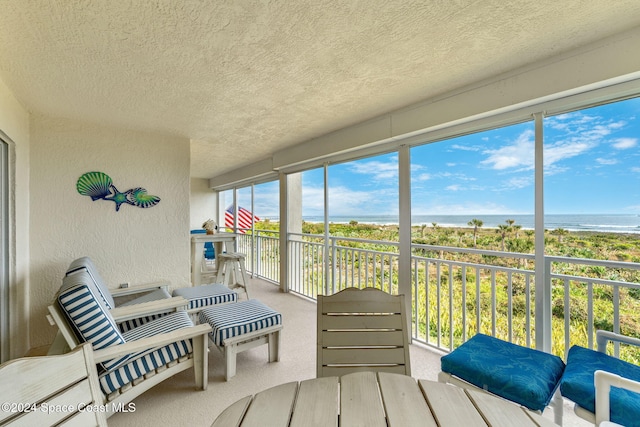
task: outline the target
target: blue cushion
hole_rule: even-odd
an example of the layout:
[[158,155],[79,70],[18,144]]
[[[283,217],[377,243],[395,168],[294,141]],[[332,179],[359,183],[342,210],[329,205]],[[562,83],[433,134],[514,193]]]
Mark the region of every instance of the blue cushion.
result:
[[67,270],[66,275],[72,274],[80,270],[86,270],[92,280],[94,286],[95,286],[99,296],[102,297],[108,309],[112,309],[115,307],[115,303],[108,289],[108,287],[100,275],[95,265],[90,258],[85,256],[74,260],[69,266]]
[[[58,304],[70,322],[80,342],[90,342],[95,350],[124,343],[125,341],[113,319],[104,301],[99,295],[88,272],[84,268],[62,278],[63,282],[57,296]],[[98,365],[107,370],[125,360],[128,356],[103,362]]]
[[189,301],[189,310],[220,304],[232,302],[236,302],[238,298],[237,292],[228,288],[225,284],[215,283],[217,284],[202,285],[191,287],[180,288],[173,291],[173,297],[180,296]]
[[[120,307],[133,305],[153,301],[171,298],[171,296],[164,287],[150,292],[121,304]],[[166,313],[161,313],[128,320],[122,322],[118,325],[122,333],[137,327],[157,318],[164,316]]]
[[[215,259],[215,252],[214,247],[212,242],[205,242],[204,247],[204,255],[205,259],[211,260]],[[204,229],[193,229],[195,230],[191,230],[191,234],[206,234],[206,230]]]
[[[621,360],[603,353],[578,346],[572,346],[568,353],[566,369],[560,385],[561,394],[590,412],[595,412],[595,395],[594,374],[596,370],[607,371],[640,382],[640,367]],[[640,394],[612,386],[610,397],[610,418],[613,422],[624,425],[638,425],[640,418]]]
[[226,339],[255,331],[269,327],[282,324],[282,315],[257,300],[248,300],[230,304],[225,304],[211,307],[200,312],[199,317],[201,323],[207,323],[211,325],[213,330],[210,334],[212,341],[219,346],[223,346]]
[[[123,359],[119,365],[111,367],[109,371],[100,375],[99,380],[102,391],[108,394],[154,370],[182,357],[192,353],[192,340],[183,340],[158,348],[154,348],[129,355],[127,359]],[[193,323],[185,311],[171,313],[144,324],[123,334],[125,341],[129,342],[193,326]]]
[[509,400],[520,404],[532,410],[542,411],[549,403],[554,393],[565,368],[565,364],[559,357],[543,352],[514,344],[483,334],[477,334],[452,352],[441,358],[441,370],[451,374],[485,390]]

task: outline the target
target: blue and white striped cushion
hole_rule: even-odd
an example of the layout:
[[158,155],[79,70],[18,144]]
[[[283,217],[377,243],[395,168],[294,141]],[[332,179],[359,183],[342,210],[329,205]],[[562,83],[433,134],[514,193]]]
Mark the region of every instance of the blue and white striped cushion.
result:
[[[92,280],[86,271],[82,270],[65,277],[57,298],[58,304],[66,315],[80,340],[91,343],[94,349],[100,349],[114,345],[123,344],[125,340],[109,312],[101,297],[96,295],[95,287],[88,283]],[[103,362],[100,365],[107,370],[127,359],[126,355],[125,357]]]
[[[131,355],[126,363],[122,364],[103,374],[99,378],[101,387],[104,393],[108,394],[154,370],[193,352],[191,340],[183,340],[162,347],[148,350]],[[185,311],[170,313],[123,334],[125,340],[129,342],[172,331],[192,326],[193,323]]]
[[95,265],[90,258],[85,256],[72,261],[67,270],[66,275],[71,275],[78,271],[85,270],[89,275],[92,280],[92,282],[96,289],[98,294],[104,301],[108,309],[112,309],[115,307],[115,303],[110,293],[106,284],[100,275]]
[[236,302],[238,299],[238,294],[223,284],[219,283],[215,283],[216,284],[203,285],[192,287],[181,288],[174,290],[172,294],[174,297],[181,296],[189,301],[189,310],[230,302]]
[[[120,307],[125,306],[129,306],[142,303],[170,298],[172,296],[163,288],[147,293],[141,296],[120,305]],[[124,332],[128,331],[144,324],[159,317],[164,316],[164,314],[155,314],[157,315],[152,315],[125,321],[119,324],[120,330]]]
[[214,343],[219,346],[222,346],[225,340],[229,338],[245,334],[272,326],[282,324],[282,318],[281,314],[268,307],[258,300],[253,299],[251,300],[238,302],[234,304],[227,304],[211,307],[200,312],[199,317],[201,323],[209,323],[213,329],[210,334]]

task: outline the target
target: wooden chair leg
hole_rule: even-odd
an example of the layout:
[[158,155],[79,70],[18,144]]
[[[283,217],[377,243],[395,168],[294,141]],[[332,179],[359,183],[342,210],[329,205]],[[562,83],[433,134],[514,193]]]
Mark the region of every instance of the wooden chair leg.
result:
[[235,376],[236,372],[236,359],[237,353],[236,348],[236,344],[232,344],[224,346],[225,350],[226,372],[225,376],[226,381]]
[[201,335],[203,336],[194,337],[192,341],[193,349],[194,368],[196,388],[202,390],[206,390],[208,385],[208,339],[207,335]]
[[277,332],[270,333],[268,338],[268,342],[269,362],[276,362],[280,360],[279,354],[280,340],[280,331],[275,331]]

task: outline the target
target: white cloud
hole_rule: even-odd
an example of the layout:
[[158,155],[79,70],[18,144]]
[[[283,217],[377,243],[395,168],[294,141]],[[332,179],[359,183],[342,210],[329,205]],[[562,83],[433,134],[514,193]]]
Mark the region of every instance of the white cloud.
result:
[[429,180],[430,178],[431,180],[431,175],[427,173],[423,173],[414,177],[413,180],[414,181],[420,182]]
[[455,149],[465,151],[481,151],[482,147],[475,145],[471,146],[457,144],[453,144],[452,146],[451,144],[451,149]]
[[511,178],[504,182],[502,188],[497,191],[505,190],[509,190],[525,188],[531,186],[534,182],[534,178],[532,174],[531,176],[515,177]]
[[448,191],[459,191],[460,189],[460,185],[456,184],[452,185],[450,185],[444,188]]
[[386,180],[398,178],[398,165],[397,158],[393,158],[391,162],[372,161],[366,162],[355,162],[349,165],[351,172],[359,174],[371,175],[374,180]]
[[498,149],[492,150],[486,150],[483,152],[489,156],[479,163],[483,164],[497,170],[502,170],[510,168],[521,167],[528,169],[534,167],[534,132],[531,130],[526,130],[518,136],[518,138],[510,145],[504,146]]
[[635,138],[619,138],[613,141],[615,142],[611,145],[615,148],[621,150],[632,148],[636,146],[639,139]]
[[619,162],[615,159],[608,159],[602,158],[598,158],[597,157],[596,162],[602,165],[614,165],[618,163]]

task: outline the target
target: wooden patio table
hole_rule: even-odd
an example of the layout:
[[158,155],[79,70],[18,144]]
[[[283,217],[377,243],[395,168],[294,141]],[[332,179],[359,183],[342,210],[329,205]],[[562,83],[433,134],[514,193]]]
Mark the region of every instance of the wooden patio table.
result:
[[552,421],[513,403],[481,391],[464,389],[448,384],[425,380],[418,380],[404,375],[388,373],[359,372],[338,377],[327,377],[283,384],[241,399],[224,410],[213,423],[211,427],[230,426],[305,426],[357,426],[370,427],[453,426],[457,427],[486,426],[529,426],[558,427]]

